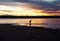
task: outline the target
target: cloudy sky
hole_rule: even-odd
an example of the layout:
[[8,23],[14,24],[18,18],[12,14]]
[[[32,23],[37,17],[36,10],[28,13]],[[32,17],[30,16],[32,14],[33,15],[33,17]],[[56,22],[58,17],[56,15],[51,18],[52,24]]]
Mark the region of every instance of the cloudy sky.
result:
[[5,14],[11,15],[24,16],[35,16],[48,15],[60,15],[60,0],[0,0],[0,15],[7,15]]

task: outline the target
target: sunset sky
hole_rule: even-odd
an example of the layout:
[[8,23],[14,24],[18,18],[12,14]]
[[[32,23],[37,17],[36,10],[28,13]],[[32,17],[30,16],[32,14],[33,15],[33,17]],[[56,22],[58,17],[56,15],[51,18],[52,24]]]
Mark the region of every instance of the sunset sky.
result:
[[52,16],[56,15],[59,15],[60,17],[60,0],[0,0],[0,15],[7,15],[5,14],[9,15],[20,16],[43,16],[54,15]]

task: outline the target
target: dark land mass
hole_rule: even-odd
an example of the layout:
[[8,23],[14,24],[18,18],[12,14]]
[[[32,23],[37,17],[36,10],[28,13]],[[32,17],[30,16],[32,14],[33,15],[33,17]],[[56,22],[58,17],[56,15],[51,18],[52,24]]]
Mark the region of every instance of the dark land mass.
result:
[[60,16],[17,16],[7,15],[3,15],[1,16],[0,17],[1,18],[60,18]]
[[54,29],[41,27],[32,27],[22,26],[16,25],[18,26],[14,26],[11,24],[0,24],[0,41],[60,41],[60,29]]

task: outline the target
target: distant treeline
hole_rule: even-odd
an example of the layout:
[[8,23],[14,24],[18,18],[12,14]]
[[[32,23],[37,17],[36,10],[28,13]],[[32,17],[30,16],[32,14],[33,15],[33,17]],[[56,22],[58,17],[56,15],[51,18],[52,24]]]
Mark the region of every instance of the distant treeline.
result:
[[60,18],[60,16],[13,16],[9,15],[5,16],[7,15],[3,15],[1,16],[0,17],[1,18]]

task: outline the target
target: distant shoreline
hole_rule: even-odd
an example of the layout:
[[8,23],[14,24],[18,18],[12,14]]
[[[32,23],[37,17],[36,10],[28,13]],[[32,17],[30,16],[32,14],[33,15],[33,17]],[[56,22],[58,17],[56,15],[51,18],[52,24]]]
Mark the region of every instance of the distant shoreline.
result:
[[0,18],[60,18],[60,16],[0,16]]

